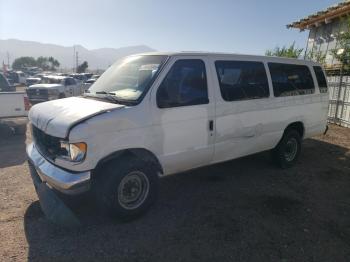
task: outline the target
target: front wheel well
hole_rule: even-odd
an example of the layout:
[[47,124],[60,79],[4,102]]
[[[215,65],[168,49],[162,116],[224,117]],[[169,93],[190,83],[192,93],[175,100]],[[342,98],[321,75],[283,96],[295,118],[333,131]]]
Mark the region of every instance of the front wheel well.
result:
[[105,157],[99,161],[95,169],[95,170],[99,170],[103,168],[106,165],[110,163],[121,159],[132,158],[134,157],[143,160],[144,162],[151,163],[157,171],[158,173],[163,174],[163,169],[157,157],[150,151],[146,149],[142,148],[130,148],[132,149],[128,149],[117,151]]
[[296,122],[291,123],[285,128],[284,133],[285,133],[289,130],[293,129],[296,130],[299,134],[301,138],[303,138],[305,130],[304,125],[302,122],[298,121]]

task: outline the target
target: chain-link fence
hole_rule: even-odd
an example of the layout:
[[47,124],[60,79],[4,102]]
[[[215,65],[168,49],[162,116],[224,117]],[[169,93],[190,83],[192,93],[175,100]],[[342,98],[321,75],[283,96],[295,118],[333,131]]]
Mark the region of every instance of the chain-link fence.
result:
[[337,75],[333,76],[327,76],[329,88],[329,104],[328,121],[343,126],[350,127],[350,76],[341,76]]

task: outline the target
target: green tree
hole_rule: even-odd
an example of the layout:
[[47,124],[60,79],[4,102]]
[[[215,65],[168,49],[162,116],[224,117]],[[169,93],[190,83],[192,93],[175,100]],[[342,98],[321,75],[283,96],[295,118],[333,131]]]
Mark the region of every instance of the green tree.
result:
[[60,63],[55,59],[51,56],[52,57],[45,57],[42,56],[38,57],[36,61],[37,61],[37,66],[47,71],[47,70],[54,71],[60,66]]
[[309,60],[320,63],[321,64],[325,64],[326,60],[326,54],[321,51],[312,50],[308,52],[307,51],[305,59],[308,60]]
[[77,73],[84,73],[88,67],[88,63],[89,62],[85,61],[77,67]]
[[337,48],[331,50],[331,53],[335,59],[336,59],[345,67],[343,68],[349,69],[350,63],[350,18],[345,19],[347,20],[343,20],[346,25],[346,29],[348,29],[344,32],[341,32],[337,34],[336,33],[337,44]]
[[37,65],[35,58],[25,56],[27,57],[20,57],[15,59],[12,65],[12,68],[17,70],[21,70],[25,68],[26,67],[32,67]]
[[51,66],[51,70],[56,70],[56,67],[57,69],[60,65],[59,61],[55,59],[51,56],[48,58],[48,62],[49,62]]
[[295,46],[295,42],[293,42],[288,48],[287,46],[279,47],[277,46],[275,49],[271,50],[267,50],[265,53],[266,56],[275,56],[280,57],[295,58],[299,58],[302,52],[303,52],[303,48],[298,48]]
[[36,61],[37,61],[37,66],[43,69],[44,70],[49,70],[49,67],[48,62],[46,57],[41,56],[39,57],[38,57]]
[[14,60],[13,65],[12,63],[12,68],[19,70],[23,69],[26,67],[34,67],[34,66],[42,68],[42,69],[48,71],[46,70],[55,71],[60,65],[60,63],[56,59],[51,56],[52,57],[45,57],[41,56],[36,59],[32,57],[20,57]]

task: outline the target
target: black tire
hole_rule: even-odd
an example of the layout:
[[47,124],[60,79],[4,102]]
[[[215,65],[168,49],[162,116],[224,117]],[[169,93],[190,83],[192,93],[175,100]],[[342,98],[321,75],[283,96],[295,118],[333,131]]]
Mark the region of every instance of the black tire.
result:
[[284,134],[281,140],[278,144],[272,151],[272,155],[275,162],[279,167],[284,168],[289,168],[293,166],[294,166],[297,161],[301,151],[301,138],[299,132],[294,129],[287,129]]
[[66,97],[64,93],[60,93],[58,98],[61,99]]
[[[125,157],[114,161],[110,162],[99,171],[94,190],[98,206],[102,211],[121,221],[128,221],[136,218],[147,211],[149,208],[155,201],[158,195],[159,179],[157,172],[152,163],[148,163],[139,159],[132,157]],[[146,188],[148,184],[148,189],[141,189],[140,197],[128,205],[124,195],[128,195],[132,198],[133,191],[136,187],[138,190],[141,184],[142,184],[141,188]],[[131,185],[131,188],[127,188],[127,185]]]

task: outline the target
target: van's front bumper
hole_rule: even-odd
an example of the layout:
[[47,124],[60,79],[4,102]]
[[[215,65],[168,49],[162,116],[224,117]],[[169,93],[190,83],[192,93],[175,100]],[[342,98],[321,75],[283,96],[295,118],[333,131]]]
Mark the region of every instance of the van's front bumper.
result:
[[91,171],[79,172],[70,172],[60,168],[54,165],[44,158],[37,149],[34,143],[29,143],[26,148],[31,175],[33,179],[34,184],[40,183],[46,183],[51,187],[65,194],[74,195],[80,194],[85,192],[90,189],[91,176]]

